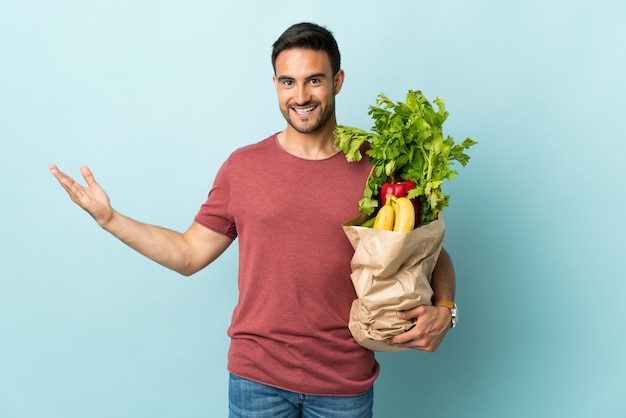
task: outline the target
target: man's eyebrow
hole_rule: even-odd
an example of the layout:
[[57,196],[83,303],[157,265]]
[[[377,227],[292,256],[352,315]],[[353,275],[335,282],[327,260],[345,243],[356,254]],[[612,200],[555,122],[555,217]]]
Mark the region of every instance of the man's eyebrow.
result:
[[[304,79],[309,80],[319,78],[325,78],[327,77],[325,73],[323,72],[318,72],[320,73],[315,73],[308,76]],[[283,81],[294,80],[294,77],[286,75],[281,75],[277,77],[278,82]]]
[[318,78],[325,78],[326,76],[326,74],[322,72],[318,73],[316,73],[311,75],[306,78],[308,80]]

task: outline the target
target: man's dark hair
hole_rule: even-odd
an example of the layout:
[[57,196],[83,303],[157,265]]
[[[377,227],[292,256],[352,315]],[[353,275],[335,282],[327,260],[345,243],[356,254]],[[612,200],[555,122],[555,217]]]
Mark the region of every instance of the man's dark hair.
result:
[[289,49],[300,48],[326,52],[329,58],[333,75],[336,75],[340,68],[340,54],[337,43],[332,33],[324,27],[312,23],[302,22],[291,26],[279,37],[273,45],[272,58],[272,64],[275,72],[276,68],[275,63],[279,53]]

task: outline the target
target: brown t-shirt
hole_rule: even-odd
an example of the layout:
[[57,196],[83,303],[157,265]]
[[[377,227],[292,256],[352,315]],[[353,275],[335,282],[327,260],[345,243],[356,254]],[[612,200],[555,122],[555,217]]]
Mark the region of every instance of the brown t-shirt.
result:
[[212,230],[239,240],[239,299],[234,311],[228,333],[231,338],[227,368],[231,373],[255,381],[295,392],[318,395],[358,395],[370,389],[380,369],[373,353],[363,348],[354,341],[347,326],[351,304],[356,296],[350,277],[350,261],[354,251],[340,226],[358,215],[358,201],[362,198],[366,180],[371,168],[366,157],[360,162],[347,163],[342,152],[324,160],[306,160],[289,154],[279,146],[276,134],[258,143],[236,150],[220,168],[208,197],[195,218],[196,222]]

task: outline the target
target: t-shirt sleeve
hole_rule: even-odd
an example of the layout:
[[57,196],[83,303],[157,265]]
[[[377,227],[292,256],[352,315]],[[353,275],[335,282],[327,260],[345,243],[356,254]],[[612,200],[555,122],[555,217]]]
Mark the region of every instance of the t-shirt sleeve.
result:
[[199,224],[218,233],[225,235],[233,239],[237,237],[236,225],[233,217],[229,210],[230,196],[229,173],[229,160],[227,160],[218,171],[213,186],[208,195],[207,199],[195,216],[194,221]]

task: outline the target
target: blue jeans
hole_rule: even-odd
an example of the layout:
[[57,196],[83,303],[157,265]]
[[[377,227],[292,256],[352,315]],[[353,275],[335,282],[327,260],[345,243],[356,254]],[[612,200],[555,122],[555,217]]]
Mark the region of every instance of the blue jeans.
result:
[[229,418],[371,418],[373,414],[373,389],[364,394],[356,396],[318,396],[301,394],[275,388],[238,377],[231,374],[229,382]]

